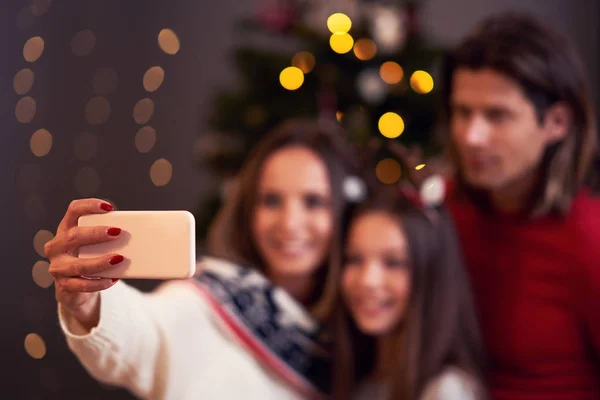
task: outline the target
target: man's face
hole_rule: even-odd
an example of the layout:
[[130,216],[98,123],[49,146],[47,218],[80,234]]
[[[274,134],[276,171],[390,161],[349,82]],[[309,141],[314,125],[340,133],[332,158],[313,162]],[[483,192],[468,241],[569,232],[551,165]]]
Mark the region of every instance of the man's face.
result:
[[473,70],[460,67],[454,72],[450,102],[451,106],[451,138],[456,148],[464,180],[473,187],[496,192],[531,176],[540,164],[546,147],[553,138],[543,124],[539,124],[533,103],[527,98],[517,82],[502,74],[490,69]]

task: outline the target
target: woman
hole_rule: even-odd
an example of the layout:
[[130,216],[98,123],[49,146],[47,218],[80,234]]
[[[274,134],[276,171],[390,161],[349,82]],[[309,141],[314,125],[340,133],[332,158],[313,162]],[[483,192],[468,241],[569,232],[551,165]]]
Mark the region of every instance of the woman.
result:
[[97,199],[76,200],[72,203],[59,226],[56,237],[45,246],[50,262],[50,271],[54,276],[60,323],[71,349],[96,380],[126,388],[141,398],[180,399],[214,399],[218,398],[277,399],[315,398],[328,391],[330,357],[319,324],[329,318],[339,276],[336,244],[340,243],[343,217],[348,203],[343,196],[342,183],[353,171],[351,151],[345,145],[343,133],[309,121],[290,121],[277,129],[259,144],[242,170],[238,186],[229,197],[211,232],[209,247],[217,258],[199,261],[197,279],[165,283],[147,295],[122,282],[114,282],[109,279],[89,280],[80,277],[118,266],[123,259],[116,253],[92,260],[77,259],[77,249],[82,245],[112,240],[120,234],[118,227],[77,228],[77,218],[83,214],[110,212],[113,207]]
[[400,201],[388,192],[363,206],[352,220],[345,243],[345,258],[341,282],[342,306],[336,322],[335,395],[336,399],[378,399],[467,400],[483,398],[482,368],[482,349],[468,286],[451,222],[443,211],[431,209],[424,211],[406,201]]

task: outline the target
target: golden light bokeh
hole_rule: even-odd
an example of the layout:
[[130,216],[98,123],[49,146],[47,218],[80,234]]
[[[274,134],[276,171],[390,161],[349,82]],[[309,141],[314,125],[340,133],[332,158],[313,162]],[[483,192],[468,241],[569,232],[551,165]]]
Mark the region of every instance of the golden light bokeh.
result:
[[88,132],[84,132],[77,137],[74,143],[74,151],[77,158],[82,161],[88,161],[96,157],[97,153],[98,144],[98,140],[97,136]]
[[163,82],[165,74],[163,68],[159,66],[153,66],[146,71],[143,77],[143,85],[146,91],[150,92],[154,92],[160,87]]
[[30,96],[26,96],[21,98],[17,103],[15,107],[15,116],[18,122],[23,123],[28,123],[32,121],[35,116],[37,107],[36,101]]
[[53,233],[47,230],[42,229],[37,232],[34,237],[33,243],[35,251],[42,257],[46,257],[44,250],[44,245],[50,240],[54,237]]
[[91,54],[95,46],[96,42],[96,38],[94,34],[91,30],[83,30],[75,34],[75,35],[71,41],[71,49],[74,55],[82,57]]
[[422,94],[426,94],[432,91],[434,87],[434,82],[432,76],[425,71],[419,70],[413,73],[410,79],[410,84],[412,89],[416,92]]
[[330,45],[333,51],[339,54],[345,54],[352,50],[354,43],[354,41],[351,35],[347,33],[333,33],[330,39]]
[[49,263],[46,261],[37,261],[34,265],[32,269],[32,277],[35,283],[40,287],[44,288],[48,288],[52,285],[53,281],[53,277],[49,272]]
[[338,111],[336,113],[336,120],[339,122],[341,122],[342,119],[344,114],[342,113],[344,112]]
[[96,72],[93,79],[93,87],[95,94],[105,96],[112,93],[117,89],[118,85],[118,74],[114,68],[99,68]]
[[417,165],[415,168],[416,170],[420,170],[424,168],[426,164],[419,164],[421,165]]
[[315,57],[311,53],[306,51],[302,51],[295,54],[292,59],[292,66],[299,68],[304,74],[310,73],[314,69],[316,62]]
[[177,54],[180,49],[180,43],[179,39],[177,35],[173,30],[169,29],[162,29],[159,33],[158,38],[158,42],[159,46],[164,52],[168,54],[173,55]]
[[155,186],[164,186],[168,184],[171,180],[173,171],[171,163],[167,159],[162,158],[155,161],[152,165],[150,171],[150,176],[152,181]]
[[138,101],[134,107],[133,112],[133,118],[136,123],[142,125],[147,123],[151,118],[154,112],[154,104],[152,100],[148,98],[145,98]]
[[395,138],[399,136],[403,133],[404,129],[404,122],[402,118],[396,113],[392,112],[387,112],[381,116],[378,122],[378,128],[382,135],[386,137],[391,139]]
[[44,341],[41,336],[35,333],[31,333],[26,336],[24,342],[24,346],[26,351],[28,355],[35,359],[42,359],[46,354],[46,346]]
[[27,68],[24,68],[17,72],[14,77],[13,82],[13,86],[15,93],[19,95],[23,95],[29,92],[33,86],[34,80],[34,74],[32,70]]
[[390,158],[379,161],[376,167],[376,175],[379,181],[385,184],[393,184],[399,181],[401,174],[401,168],[398,162],[393,159]]
[[304,81],[304,75],[301,69],[297,67],[291,66],[282,70],[279,77],[280,82],[283,87],[288,90],[296,90],[301,87]]
[[38,157],[42,157],[48,154],[52,147],[53,141],[52,134],[48,130],[44,129],[38,129],[32,136],[30,140],[30,148],[33,154]]
[[154,128],[150,126],[145,126],[140,128],[136,134],[135,139],[135,145],[137,150],[141,153],[147,153],[151,151],[155,144],[156,140],[156,132]]
[[400,82],[404,76],[404,72],[402,68],[398,63],[391,61],[387,61],[382,64],[380,68],[380,75],[383,81],[389,84],[396,84]]
[[100,184],[100,178],[97,172],[93,168],[89,167],[82,167],[77,173],[74,180],[74,184],[77,191],[81,196],[87,197],[95,195],[98,191]]
[[330,32],[334,34],[337,33],[347,33],[351,29],[352,23],[351,19],[346,15],[342,13],[334,13],[328,17],[327,22],[327,26]]
[[43,52],[44,48],[44,41],[41,37],[37,36],[29,39],[25,44],[23,50],[23,55],[24,59],[28,62],[34,62],[38,60],[41,56]]
[[104,97],[100,96],[96,96],[91,99],[88,102],[85,109],[85,114],[87,122],[92,125],[97,125],[105,123],[109,119],[111,111],[111,107],[109,101]]
[[376,55],[377,49],[376,44],[371,40],[366,38],[358,39],[354,45],[354,53],[356,57],[360,60],[365,61],[372,59]]

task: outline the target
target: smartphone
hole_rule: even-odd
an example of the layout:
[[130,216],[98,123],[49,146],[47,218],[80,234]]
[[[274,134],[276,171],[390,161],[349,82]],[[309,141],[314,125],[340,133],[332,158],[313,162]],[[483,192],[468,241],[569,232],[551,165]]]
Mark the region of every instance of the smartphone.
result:
[[104,226],[122,228],[118,239],[103,243],[83,246],[79,249],[79,258],[93,258],[116,252],[126,259],[113,269],[90,277],[144,279],[185,279],[194,275],[196,263],[195,238],[195,219],[189,211],[113,211],[105,214],[93,214],[81,216],[78,221],[78,226]]

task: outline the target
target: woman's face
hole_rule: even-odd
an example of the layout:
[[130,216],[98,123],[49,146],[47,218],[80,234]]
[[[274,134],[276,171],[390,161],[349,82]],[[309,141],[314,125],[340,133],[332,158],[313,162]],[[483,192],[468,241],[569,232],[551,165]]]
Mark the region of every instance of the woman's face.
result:
[[345,251],[345,263],[342,275],[342,291],[346,305],[356,325],[363,333],[374,336],[379,336],[388,333],[402,321],[406,311],[410,293],[410,279],[409,256],[406,238],[398,220],[387,212],[376,212],[365,213],[352,222]]
[[326,259],[332,238],[334,222],[331,186],[327,167],[317,154],[305,147],[295,146],[278,150],[265,160],[258,183],[258,198],[253,221],[253,236],[259,252],[266,264],[268,273],[272,276],[285,279],[294,278],[309,278]]

